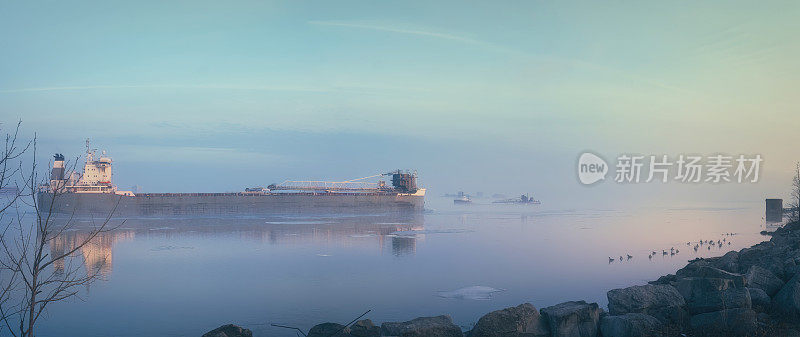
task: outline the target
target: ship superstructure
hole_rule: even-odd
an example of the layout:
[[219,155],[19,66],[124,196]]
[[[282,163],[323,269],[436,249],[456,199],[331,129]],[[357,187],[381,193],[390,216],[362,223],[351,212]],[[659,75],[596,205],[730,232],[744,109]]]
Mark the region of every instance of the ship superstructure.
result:
[[[278,184],[271,184],[267,188],[259,187],[247,188],[241,192],[215,193],[134,193],[130,191],[120,191],[113,183],[113,160],[104,152],[97,157],[97,150],[90,148],[87,140],[86,158],[82,173],[67,172],[63,154],[55,154],[49,183],[41,186],[37,195],[40,208],[53,210],[60,213],[90,214],[107,215],[112,212],[117,215],[135,216],[140,215],[165,215],[281,213],[335,213],[407,210],[420,211],[424,208],[425,189],[417,187],[417,173],[399,170],[346,181],[298,181],[288,180]],[[369,182],[369,178],[391,177],[391,187],[385,181]]]
[[97,150],[90,147],[90,142],[87,138],[86,143],[86,157],[82,173],[81,175],[76,172],[66,172],[65,161],[64,155],[58,153],[54,155],[54,159],[49,182],[50,183],[41,187],[39,191],[45,191],[65,193],[104,193],[133,196],[132,191],[118,191],[112,182],[113,178],[113,162],[111,158],[107,156],[104,150],[100,156],[96,156]]

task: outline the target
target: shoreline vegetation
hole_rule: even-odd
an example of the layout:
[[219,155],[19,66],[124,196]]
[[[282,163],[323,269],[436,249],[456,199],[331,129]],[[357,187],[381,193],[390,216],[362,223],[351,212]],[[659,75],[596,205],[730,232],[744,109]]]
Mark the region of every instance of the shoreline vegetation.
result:
[[[568,301],[538,310],[529,303],[491,312],[481,317],[470,331],[464,331],[453,323],[449,316],[421,317],[402,322],[385,322],[378,326],[368,319],[360,320],[350,324],[324,323],[313,326],[305,336],[312,337],[377,337],[384,336],[425,337],[597,337],[722,336],[800,336],[800,222],[795,221],[764,235],[770,235],[771,239],[738,251],[731,251],[720,257],[694,259],[674,274],[665,275],[647,284],[607,291],[608,312],[595,303],[581,301]],[[251,330],[228,324],[206,333],[202,337],[251,337]]]

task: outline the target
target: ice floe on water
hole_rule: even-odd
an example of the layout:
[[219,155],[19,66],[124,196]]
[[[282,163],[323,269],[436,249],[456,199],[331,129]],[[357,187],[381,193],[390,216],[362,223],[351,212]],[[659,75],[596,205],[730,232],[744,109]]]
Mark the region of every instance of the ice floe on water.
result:
[[180,246],[182,247],[176,246],[158,246],[160,247],[156,247],[149,250],[154,251],[166,251],[170,250],[189,249],[194,249],[194,247],[188,246]]
[[320,225],[327,224],[330,222],[320,221],[265,221],[265,224],[274,225]]
[[333,255],[320,253],[318,254],[316,254],[316,256],[323,257],[330,257]]
[[376,234],[351,234],[353,235],[348,235],[349,237],[354,238],[364,238],[375,237],[378,235]]
[[167,230],[171,230],[175,228],[171,227],[158,227],[156,228],[150,228],[147,230],[152,231],[156,231]]
[[414,230],[396,231],[389,234],[389,236],[412,237],[417,235],[432,234],[449,234],[462,233],[473,232],[473,230],[463,229],[444,229],[442,230]]
[[439,291],[437,294],[438,297],[453,299],[483,300],[490,300],[493,294],[499,292],[505,291],[505,289],[501,289],[484,286],[470,286],[451,291]]

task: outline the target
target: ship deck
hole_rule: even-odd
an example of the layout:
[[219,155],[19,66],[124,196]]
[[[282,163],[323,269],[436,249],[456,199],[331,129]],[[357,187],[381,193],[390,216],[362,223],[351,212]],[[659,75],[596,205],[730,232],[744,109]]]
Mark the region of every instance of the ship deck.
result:
[[372,196],[397,195],[397,192],[317,192],[298,192],[276,193],[257,193],[235,192],[223,192],[219,193],[139,193],[134,195],[134,197],[185,197],[230,196],[243,196],[247,197],[272,196],[329,196],[333,195],[352,196]]

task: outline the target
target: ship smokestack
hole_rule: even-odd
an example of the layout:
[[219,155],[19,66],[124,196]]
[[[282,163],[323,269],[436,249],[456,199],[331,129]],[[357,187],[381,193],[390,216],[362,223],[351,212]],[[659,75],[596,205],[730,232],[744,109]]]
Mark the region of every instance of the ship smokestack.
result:
[[63,154],[56,153],[54,156],[54,160],[50,180],[64,180],[64,173],[65,167]]

